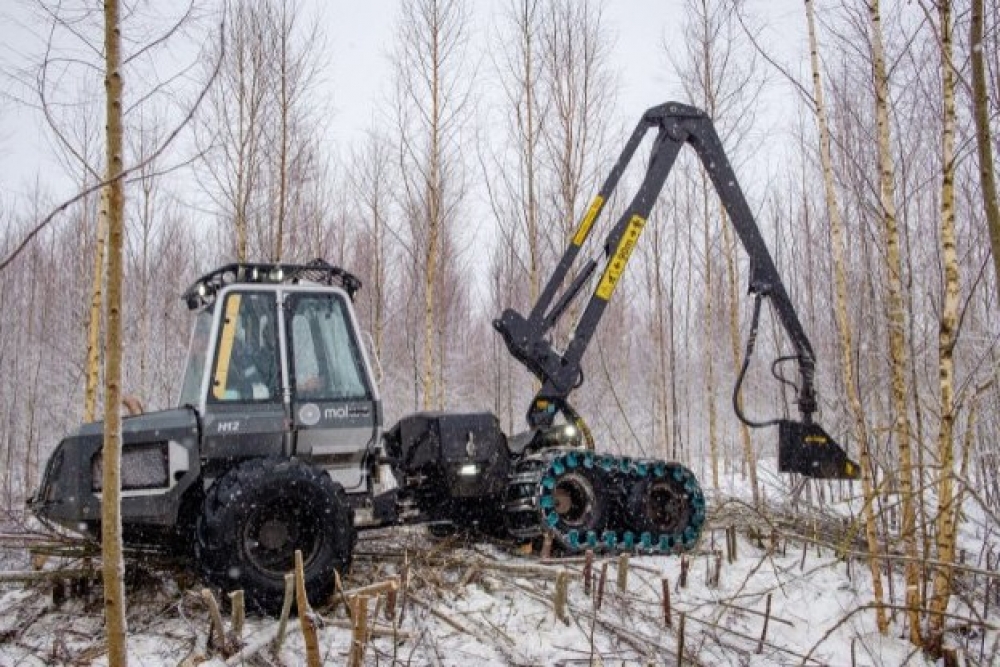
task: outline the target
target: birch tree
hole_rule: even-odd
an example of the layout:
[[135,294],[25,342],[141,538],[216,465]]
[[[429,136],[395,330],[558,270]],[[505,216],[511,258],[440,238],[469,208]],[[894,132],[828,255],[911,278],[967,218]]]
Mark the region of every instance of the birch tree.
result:
[[[540,240],[546,250],[544,279],[556,258],[561,256],[590,207],[595,203],[593,196],[620,146],[608,151],[607,136],[616,100],[609,39],[602,6],[590,0],[556,0],[545,5],[541,43],[543,75],[542,94],[546,104],[542,134],[542,228]],[[626,371],[630,350],[624,339],[614,339],[615,324],[628,317],[628,299],[623,289],[610,304],[588,352],[592,372],[574,400],[579,413],[595,415],[606,422],[601,434],[620,452],[626,444],[618,439],[618,434],[628,434],[633,446],[645,446],[628,420],[632,417],[619,407],[613,413],[603,414],[608,397],[620,406],[617,396],[630,381],[627,372],[609,374],[607,368]],[[581,297],[570,304],[551,334],[557,348],[566,347],[572,326],[585,305],[585,289]],[[613,221],[607,218],[597,224],[582,247],[582,252],[597,252],[596,247]]]
[[274,0],[277,5],[271,12],[272,35],[264,47],[277,53],[272,63],[276,85],[273,91],[274,127],[269,134],[272,138],[269,143],[268,178],[272,193],[268,221],[273,220],[269,242],[269,255],[272,261],[282,261],[291,253],[300,252],[303,221],[293,214],[312,193],[308,191],[309,179],[317,177],[317,163],[324,162],[324,154],[317,150],[313,136],[324,128],[319,120],[325,105],[313,96],[320,74],[318,58],[325,42],[317,22],[306,22],[303,6],[295,0]]
[[[542,53],[544,72],[544,94],[547,99],[545,128],[542,134],[548,179],[546,204],[555,212],[556,218],[546,241],[560,254],[590,202],[588,198],[596,188],[598,163],[594,158],[603,149],[609,114],[614,101],[609,59],[609,44],[603,30],[602,14],[598,5],[590,1],[555,0],[547,5],[542,36]],[[572,309],[565,320],[574,319]]]
[[373,132],[368,132],[364,143],[350,160],[355,167],[351,175],[352,188],[358,199],[359,218],[361,222],[359,245],[366,260],[360,267],[362,280],[366,287],[359,297],[368,307],[368,323],[372,331],[375,355],[380,364],[385,354],[386,327],[390,273],[389,269],[388,224],[392,215],[393,193],[396,175],[393,170],[392,149],[387,139]]
[[540,203],[540,180],[542,176],[541,149],[544,116],[547,110],[543,87],[546,78],[542,54],[544,8],[538,0],[514,0],[505,17],[513,38],[502,47],[497,68],[505,102],[501,110],[513,156],[499,164],[495,177],[504,191],[496,193],[505,201],[495,201],[494,207],[506,230],[504,241],[526,256],[521,267],[527,271],[527,302],[532,305],[539,295],[543,276],[543,252]]
[[877,156],[880,214],[886,252],[887,276],[886,293],[893,420],[892,431],[899,451],[900,465],[898,473],[902,510],[901,540],[907,560],[904,571],[906,584],[905,601],[909,623],[909,636],[912,643],[921,646],[920,604],[920,574],[916,536],[916,514],[913,485],[914,464],[908,420],[909,408],[907,375],[906,310],[902,279],[903,272],[895,198],[895,170],[890,133],[889,82],[884,51],[879,0],[871,0],[868,6],[871,35],[872,76],[875,93],[875,110],[877,134]]
[[950,2],[938,2],[939,38],[941,57],[941,89],[943,104],[941,147],[940,240],[944,279],[944,293],[939,321],[938,362],[940,420],[937,443],[940,468],[938,485],[937,534],[938,564],[935,568],[933,592],[929,605],[930,614],[927,636],[927,647],[932,656],[939,656],[943,645],[944,617],[952,591],[952,565],[955,559],[957,511],[954,484],[955,467],[954,436],[956,415],[954,354],[958,336],[960,299],[959,288],[959,262],[956,244],[955,213],[955,182],[956,166],[955,137],[956,113]]
[[255,210],[263,177],[266,135],[270,119],[267,115],[267,97],[273,85],[270,51],[265,45],[264,34],[270,35],[266,2],[242,3],[228,2],[226,7],[225,35],[208,49],[211,61],[222,60],[223,67],[211,90],[207,115],[201,119],[197,140],[206,157],[202,164],[207,174],[201,181],[209,186],[207,192],[229,232],[231,254],[238,261],[245,261],[251,256],[269,255],[266,248],[251,246],[251,226],[260,213]]
[[[676,432],[677,410],[675,323],[674,319],[678,249],[681,245],[675,233],[665,232],[665,228],[677,232],[683,228],[675,211],[667,211],[652,218],[642,256],[646,269],[646,286],[650,293],[649,340],[653,346],[654,372],[651,402],[652,439],[657,456],[677,461],[679,454]],[[674,183],[672,200],[677,201],[678,184]]]
[[[683,86],[689,97],[713,119],[724,144],[731,155],[736,153],[744,137],[748,135],[763,82],[754,51],[750,50],[736,27],[736,6],[714,0],[689,0],[686,6],[689,24],[685,37],[686,62],[682,71]],[[728,305],[721,313],[726,317],[733,372],[738,374],[740,363],[740,334],[738,304],[738,269],[734,234],[721,201],[711,196],[707,173],[700,167],[706,255],[706,327],[711,327],[716,295],[712,290],[713,271],[711,265],[712,229],[720,229],[723,246],[722,258],[725,266],[724,303]],[[749,477],[754,504],[759,504],[759,491],[757,481],[756,458],[748,427],[740,422],[739,435],[742,446],[741,468]],[[706,357],[708,381],[714,385],[715,361]],[[714,406],[709,405],[710,439],[717,438],[713,424]],[[714,340],[710,332],[706,331],[705,341]],[[713,389],[709,389],[709,400],[714,402]],[[736,399],[742,403],[742,395]]]
[[835,316],[840,342],[842,377],[854,428],[854,435],[859,444],[866,539],[871,557],[869,561],[872,578],[878,629],[884,635],[888,630],[888,619],[884,604],[884,595],[880,561],[876,556],[880,551],[875,517],[872,461],[869,450],[867,421],[855,381],[853,353],[853,335],[848,315],[848,293],[845,265],[845,240],[844,225],[834,179],[830,129],[827,118],[812,0],[805,0],[805,7],[810,55],[814,111],[819,133],[819,145],[826,209],[830,224],[832,264],[834,282]]
[[[89,68],[88,56],[99,40],[98,34],[103,27],[102,18],[92,7],[68,4],[51,7],[42,4],[38,8],[47,25],[44,42],[44,55],[38,65],[34,85],[37,105],[54,140],[57,159],[69,173],[78,174],[77,188],[84,193],[102,180],[104,174],[100,166],[103,146],[98,125],[89,119],[100,116],[100,111],[87,93],[68,93],[60,83],[67,74],[79,76],[80,80],[97,85],[96,77],[91,76],[99,67]],[[103,318],[103,288],[107,219],[107,189],[101,187],[99,196],[87,195],[74,208],[85,228],[93,226],[96,230],[87,321],[84,400],[84,418],[87,423],[96,419],[100,389],[101,341]]]
[[713,284],[713,239],[708,222],[707,190],[703,179],[701,184],[703,221],[705,221],[703,242],[705,287],[703,307],[705,311],[703,338],[704,342],[703,352],[706,369],[705,380],[705,394],[708,412],[708,433],[711,464],[713,489],[719,489],[719,464],[720,460],[717,410],[715,396],[716,387],[715,368],[715,356],[711,343],[714,339],[714,323],[712,294]]
[[[539,0],[510,0],[499,17],[502,27],[490,52],[501,99],[487,124],[500,130],[487,130],[480,151],[484,184],[495,225],[496,253],[492,256],[490,286],[491,308],[494,314],[512,306],[523,311],[531,307],[539,296],[545,269],[549,267],[553,248],[546,241],[550,235],[544,228],[541,202],[546,169],[542,134],[546,109],[546,73],[542,53],[545,7]],[[509,430],[515,429],[513,414],[526,403],[532,383],[524,369],[507,355],[500,339],[491,341],[495,412],[505,415]],[[502,131],[503,141],[497,142],[494,133]]]
[[189,316],[186,306],[176,297],[186,289],[192,276],[202,270],[204,251],[199,248],[200,239],[192,232],[187,213],[177,195],[180,183],[164,173],[164,161],[154,153],[163,142],[166,127],[156,114],[141,113],[144,122],[127,132],[126,153],[138,163],[128,181],[129,194],[126,207],[123,298],[133,314],[124,321],[123,337],[132,343],[124,350],[122,391],[144,406],[155,409],[167,406],[177,397],[175,385],[183,363],[188,337]]
[[100,340],[103,318],[103,284],[107,237],[109,194],[107,188],[102,188],[97,219],[96,246],[94,254],[89,313],[87,327],[87,347],[84,422],[93,422],[96,418],[100,363]]
[[441,280],[454,277],[443,264],[446,249],[453,240],[455,218],[464,194],[461,134],[467,118],[470,90],[465,63],[468,18],[465,4],[460,0],[410,0],[404,4],[395,54],[397,119],[399,134],[399,158],[405,201],[404,208],[411,232],[414,280],[421,293],[419,375],[420,406],[424,409],[440,407],[444,392],[439,380],[444,377],[441,336],[445,330]]
[[221,59],[222,69],[211,90],[208,112],[199,119],[198,144],[205,157],[199,164],[201,181],[221,224],[221,233],[228,254],[243,262],[251,258],[278,261],[301,256],[314,236],[297,214],[303,207],[303,199],[314,198],[313,179],[323,172],[323,154],[316,149],[316,136],[321,133],[323,103],[310,97],[319,77],[318,57],[323,47],[323,36],[316,22],[310,21],[303,7],[294,0],[254,0],[250,2],[226,1],[223,38],[206,49],[214,61]]
[[[545,122],[541,135],[544,151],[545,194],[543,204],[552,213],[545,217],[545,234],[540,241],[549,247],[551,257],[559,257],[591,202],[589,198],[597,190],[599,162],[595,158],[603,151],[609,115],[614,103],[609,57],[610,45],[605,35],[601,7],[590,0],[555,0],[547,4],[541,37],[542,42],[543,92],[546,102]],[[580,304],[572,304],[563,320],[567,324],[575,320]]]
[[980,188],[986,218],[993,258],[995,285],[1000,295],[1000,201],[998,197],[993,158],[993,143],[989,117],[989,94],[986,75],[984,29],[984,0],[972,0],[970,32],[971,88],[977,152],[979,165]]

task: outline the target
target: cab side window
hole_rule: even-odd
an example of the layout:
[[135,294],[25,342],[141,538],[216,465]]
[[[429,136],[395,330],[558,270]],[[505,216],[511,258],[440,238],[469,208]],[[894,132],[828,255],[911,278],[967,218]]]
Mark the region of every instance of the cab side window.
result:
[[292,360],[293,387],[298,398],[304,400],[354,400],[371,398],[365,376],[363,360],[342,298],[338,295],[319,295],[295,294],[290,297],[290,319],[288,327]]
[[178,405],[199,405],[206,366],[206,360],[210,352],[208,348],[209,344],[212,322],[212,310],[203,310],[196,317],[189,343],[188,353]]
[[234,402],[277,401],[280,397],[280,383],[276,320],[275,295],[271,293],[230,293],[226,299],[216,354],[209,397],[209,402]]

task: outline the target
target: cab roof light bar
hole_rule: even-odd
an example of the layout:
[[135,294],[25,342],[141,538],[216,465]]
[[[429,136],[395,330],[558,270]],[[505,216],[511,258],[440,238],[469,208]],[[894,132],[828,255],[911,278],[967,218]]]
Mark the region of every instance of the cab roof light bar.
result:
[[346,291],[352,300],[361,287],[361,281],[348,271],[332,265],[322,259],[316,259],[306,264],[259,263],[234,263],[222,266],[198,278],[181,296],[191,311],[213,304],[218,291],[230,284],[297,284],[303,281],[340,287]]

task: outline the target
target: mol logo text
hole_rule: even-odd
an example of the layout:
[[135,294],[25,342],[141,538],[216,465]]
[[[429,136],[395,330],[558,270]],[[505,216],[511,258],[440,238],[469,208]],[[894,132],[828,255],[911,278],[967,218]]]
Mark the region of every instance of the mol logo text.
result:
[[327,420],[341,420],[350,418],[349,406],[343,405],[341,406],[324,408],[323,413],[323,417]]

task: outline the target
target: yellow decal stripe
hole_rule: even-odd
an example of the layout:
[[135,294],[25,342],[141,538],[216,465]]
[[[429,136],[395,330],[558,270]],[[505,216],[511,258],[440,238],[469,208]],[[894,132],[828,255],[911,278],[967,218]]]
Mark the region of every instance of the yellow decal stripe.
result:
[[596,296],[606,301],[610,300],[612,294],[633,250],[645,224],[646,220],[638,215],[634,215],[630,220],[626,229],[611,260],[602,276],[596,292]]
[[241,297],[237,294],[232,294],[227,299],[223,325],[219,345],[219,351],[213,380],[212,393],[216,399],[224,399],[233,346]]
[[592,202],[579,227],[571,242],[577,246],[581,246],[586,239],[595,220],[602,208],[604,203],[604,198],[598,194]]

